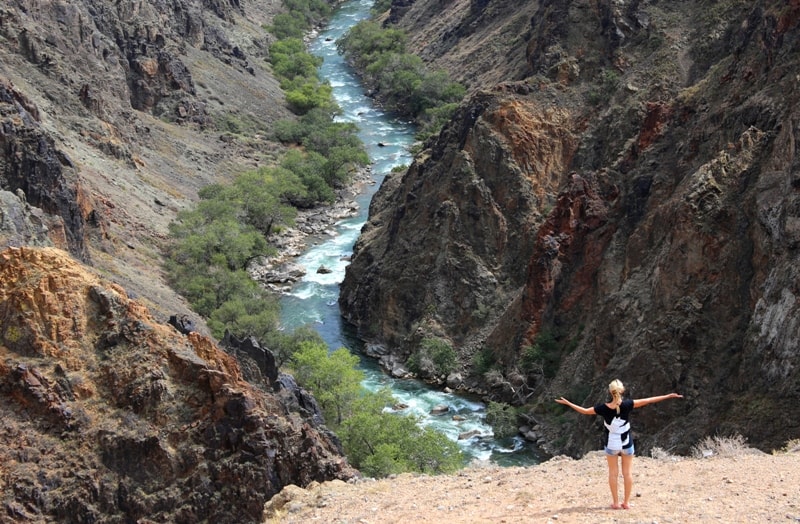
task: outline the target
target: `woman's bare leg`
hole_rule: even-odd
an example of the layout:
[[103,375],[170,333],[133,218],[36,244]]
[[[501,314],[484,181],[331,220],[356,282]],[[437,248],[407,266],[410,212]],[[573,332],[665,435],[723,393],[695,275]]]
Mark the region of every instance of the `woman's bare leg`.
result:
[[619,472],[617,456],[606,455],[608,466],[608,481],[612,497],[612,509],[620,509],[618,497],[618,480]]
[[621,507],[628,510],[632,491],[632,464],[634,455],[625,455],[623,454],[621,458],[622,460],[622,472],[624,484],[624,500]]

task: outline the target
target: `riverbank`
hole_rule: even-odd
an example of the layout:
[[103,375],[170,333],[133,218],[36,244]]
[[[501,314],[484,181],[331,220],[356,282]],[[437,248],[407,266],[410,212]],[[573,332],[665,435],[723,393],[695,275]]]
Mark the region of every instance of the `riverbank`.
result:
[[331,204],[304,210],[298,210],[294,225],[285,229],[271,237],[270,241],[277,251],[275,255],[265,259],[260,263],[254,263],[249,271],[252,277],[273,291],[284,293],[291,292],[291,286],[302,278],[308,269],[297,266],[293,261],[302,254],[310,244],[315,244],[337,234],[333,228],[338,221],[359,215],[360,207],[355,198],[364,193],[366,187],[375,183],[370,168],[358,170],[349,186],[336,192],[336,200]]
[[502,468],[494,466],[472,467],[450,476],[400,475],[390,479],[358,481],[352,485],[339,481],[314,484],[307,489],[289,486],[267,503],[264,522],[271,523],[434,523],[573,523],[590,524],[613,523],[800,522],[800,450],[770,454],[750,449],[742,449],[728,455],[707,458],[659,457],[636,457],[633,468],[634,480],[631,510],[612,510],[607,478],[606,461],[602,452],[594,452],[577,461],[561,455],[536,466]]

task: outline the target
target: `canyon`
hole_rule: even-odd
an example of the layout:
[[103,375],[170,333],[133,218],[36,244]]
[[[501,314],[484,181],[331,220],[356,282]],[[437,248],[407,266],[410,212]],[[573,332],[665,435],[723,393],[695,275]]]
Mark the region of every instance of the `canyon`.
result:
[[[341,289],[340,310],[368,344],[404,364],[427,338],[444,341],[457,351],[457,371],[427,380],[518,406],[550,454],[579,456],[597,448],[598,425],[590,419],[565,415],[552,400],[562,395],[586,406],[603,400],[609,380],[621,378],[633,398],[678,391],[685,401],[655,405],[636,415],[637,450],[660,448],[682,454],[707,435],[739,435],[764,452],[800,436],[793,410],[800,398],[800,279],[800,163],[797,149],[800,4],[796,1],[522,0],[395,0],[381,20],[408,33],[408,48],[467,87],[469,94],[440,134],[424,144],[409,168],[387,176],[375,197]],[[259,521],[264,503],[287,486],[356,478],[335,439],[314,416],[313,400],[272,369],[261,376],[219,347],[203,322],[168,285],[161,268],[169,224],[209,182],[223,182],[243,171],[275,163],[286,148],[269,137],[273,123],[291,115],[266,61],[271,36],[264,29],[282,6],[275,0],[76,1],[12,0],[0,6],[0,371],[2,509],[13,520],[99,521]],[[169,325],[170,316],[188,319],[195,331],[184,335]],[[524,356],[547,339],[533,366],[523,367]]]

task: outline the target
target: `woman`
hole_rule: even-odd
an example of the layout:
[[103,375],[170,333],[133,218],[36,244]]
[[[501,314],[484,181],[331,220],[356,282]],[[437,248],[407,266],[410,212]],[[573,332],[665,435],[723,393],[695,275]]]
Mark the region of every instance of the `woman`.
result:
[[[641,399],[623,399],[622,395],[625,390],[621,381],[615,380],[609,384],[609,392],[612,398],[610,402],[602,403],[590,408],[584,408],[573,403],[563,397],[556,399],[557,403],[563,404],[584,415],[601,415],[604,420],[606,438],[604,447],[609,470],[608,480],[612,495],[612,509],[629,509],[630,498],[632,490],[632,479],[631,468],[634,452],[634,445],[630,430],[630,415],[633,409],[673,398],[684,398],[676,393]],[[620,506],[618,498],[618,456],[621,456],[622,470],[624,482],[624,501]]]

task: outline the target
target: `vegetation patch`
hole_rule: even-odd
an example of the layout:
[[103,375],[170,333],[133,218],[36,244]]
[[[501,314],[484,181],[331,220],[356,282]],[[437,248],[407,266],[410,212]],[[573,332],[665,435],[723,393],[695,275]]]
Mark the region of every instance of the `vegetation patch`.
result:
[[540,374],[547,378],[553,378],[557,372],[560,363],[561,355],[561,351],[557,341],[552,333],[548,331],[542,331],[536,338],[533,344],[522,348],[521,356],[519,365],[523,372]]
[[739,455],[752,453],[753,451],[747,444],[746,439],[740,435],[733,435],[727,437],[717,436],[707,437],[693,446],[691,451],[691,455],[696,458],[708,458],[713,456],[728,457],[734,457]]
[[446,375],[456,369],[458,360],[457,355],[453,347],[447,341],[437,338],[427,338],[422,340],[420,347],[408,359],[407,364],[410,370],[416,374],[425,377],[437,377]]
[[375,21],[366,20],[358,23],[336,44],[338,48],[359,73],[364,83],[389,111],[414,120],[421,127],[417,138],[424,139],[438,132],[446,121],[450,119],[467,91],[461,84],[451,81],[445,72],[428,70],[421,58],[406,52],[406,35],[398,29],[385,29]]
[[358,358],[343,347],[331,353],[323,342],[305,341],[291,358],[290,368],[299,384],[310,391],[320,403],[327,424],[340,438],[350,463],[366,475],[378,477],[409,471],[433,474],[452,472],[464,466],[465,458],[458,445],[443,434],[420,425],[418,418],[391,412],[394,401],[389,391],[369,392],[360,385],[365,375],[357,368]]
[[495,437],[500,438],[505,438],[514,436],[519,432],[518,427],[518,416],[517,412],[511,405],[490,401],[487,406],[485,421],[492,426]]

